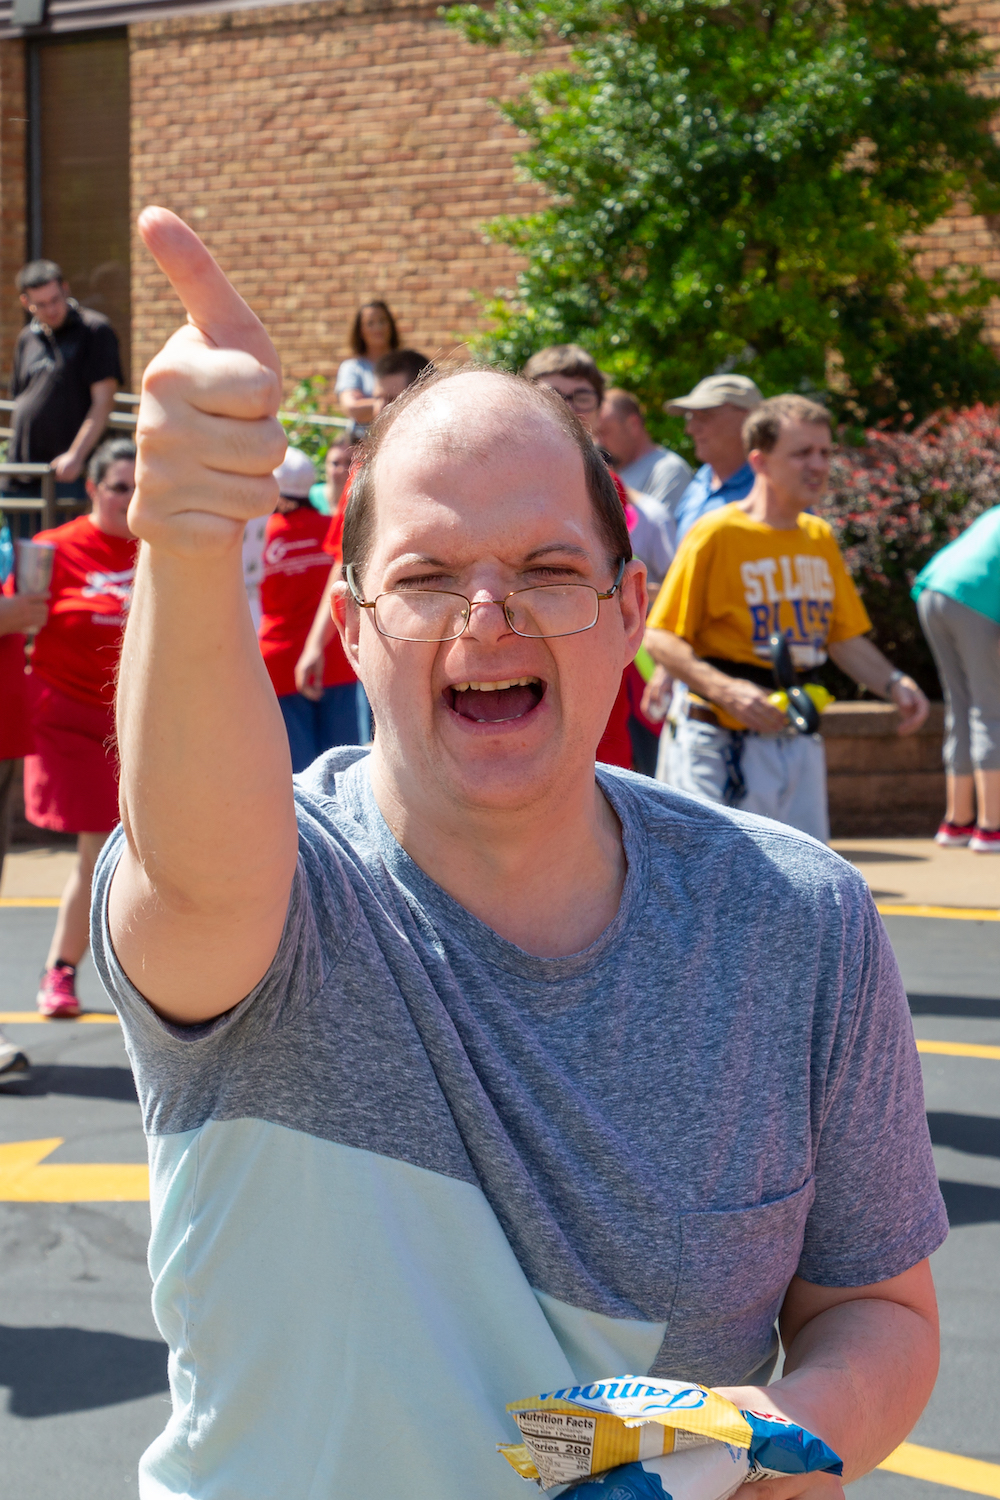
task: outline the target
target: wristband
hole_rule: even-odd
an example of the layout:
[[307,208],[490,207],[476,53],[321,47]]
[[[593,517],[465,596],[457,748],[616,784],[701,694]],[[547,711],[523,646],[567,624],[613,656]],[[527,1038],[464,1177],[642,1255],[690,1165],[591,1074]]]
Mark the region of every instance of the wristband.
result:
[[893,687],[899,682],[903,680],[906,674],[901,670],[897,668],[891,672],[885,684],[883,691],[886,695],[890,694]]

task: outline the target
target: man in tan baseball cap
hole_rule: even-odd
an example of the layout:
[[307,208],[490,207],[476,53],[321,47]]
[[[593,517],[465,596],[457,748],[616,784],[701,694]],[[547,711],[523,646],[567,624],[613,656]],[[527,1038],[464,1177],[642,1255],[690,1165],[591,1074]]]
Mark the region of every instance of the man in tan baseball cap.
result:
[[748,413],[760,404],[763,398],[756,384],[746,376],[720,373],[701,380],[688,395],[672,398],[663,407],[670,415],[682,415],[701,464],[678,503],[675,513],[678,544],[686,531],[703,515],[746,496],[753,484],[753,474],[747,462],[742,443],[742,427]]

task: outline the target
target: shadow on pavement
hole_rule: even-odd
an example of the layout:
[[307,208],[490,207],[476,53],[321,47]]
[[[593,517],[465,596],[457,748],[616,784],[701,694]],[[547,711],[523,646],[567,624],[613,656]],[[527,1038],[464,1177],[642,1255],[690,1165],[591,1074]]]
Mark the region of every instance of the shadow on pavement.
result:
[[1000,1118],[970,1115],[946,1112],[928,1112],[927,1116],[932,1142],[935,1146],[948,1147],[974,1155],[1000,1157]]
[[70,1327],[22,1327],[0,1326],[0,1386],[10,1387],[9,1410],[12,1415],[27,1418],[42,1417],[109,1406],[168,1391],[166,1346],[159,1341]]
[[946,1206],[949,1222],[952,1228],[976,1224],[1000,1222],[1000,1188],[951,1181],[941,1180],[939,1184]]
[[64,1095],[138,1103],[131,1069],[119,1066],[85,1066],[54,1064],[33,1064],[30,1081],[19,1085],[19,1093],[25,1096]]
[[987,998],[958,997],[931,995],[908,995],[910,1013],[915,1016],[968,1017],[977,1018],[1000,1019],[1000,1000]]

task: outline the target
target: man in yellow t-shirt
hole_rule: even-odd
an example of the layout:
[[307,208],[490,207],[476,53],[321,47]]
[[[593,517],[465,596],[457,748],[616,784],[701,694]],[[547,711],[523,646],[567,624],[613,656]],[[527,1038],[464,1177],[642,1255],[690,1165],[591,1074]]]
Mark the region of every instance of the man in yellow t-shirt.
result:
[[669,780],[677,789],[786,822],[826,842],[829,835],[824,749],[820,734],[799,734],[768,697],[775,689],[768,638],[784,633],[801,681],[829,658],[858,682],[895,703],[900,711],[899,733],[913,733],[925,720],[929,705],[916,683],[893,666],[865,635],[872,627],[827,523],[806,511],[821,500],[827,484],[832,445],[829,419],[822,405],[788,394],[767,400],[748,416],[742,435],[756,479],[748,497],[702,518],[685,537],[648,620],[646,646],[653,658],[690,689],[671,751]]

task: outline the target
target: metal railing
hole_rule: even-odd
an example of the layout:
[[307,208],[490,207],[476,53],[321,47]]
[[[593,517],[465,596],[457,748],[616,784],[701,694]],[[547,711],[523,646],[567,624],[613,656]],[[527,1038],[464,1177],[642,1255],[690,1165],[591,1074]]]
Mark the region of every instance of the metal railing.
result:
[[[41,513],[43,529],[51,529],[59,523],[59,512],[77,511],[86,507],[89,502],[75,499],[57,499],[55,477],[49,463],[13,462],[0,462],[0,481],[5,476],[39,477],[39,496],[23,496],[0,495],[0,509],[9,513]],[[279,420],[329,428],[348,429],[354,424],[348,418],[278,411]],[[133,411],[113,411],[108,417],[108,426],[117,430],[134,430],[138,419]],[[115,401],[126,407],[137,408],[140,398],[137,394],[121,392],[115,396]],[[15,405],[14,400],[0,398],[0,412],[13,412]],[[0,441],[12,437],[11,427],[0,427]]]
[[[353,424],[351,419],[333,416],[279,410],[278,415],[279,421],[301,423],[318,427],[338,428],[344,430],[349,429]],[[109,425],[121,427],[134,427],[136,420],[135,416],[124,412],[113,412],[109,419]],[[115,395],[115,401],[129,407],[137,407],[140,400],[139,394],[120,392]],[[13,403],[0,402],[0,410],[10,408]]]
[[0,467],[0,476],[39,476],[41,495],[37,497],[28,497],[0,495],[0,510],[13,514],[27,512],[42,513],[42,529],[51,529],[58,524],[57,510],[78,510],[82,503],[74,499],[56,500],[56,478],[49,463],[13,463],[1,462]]

